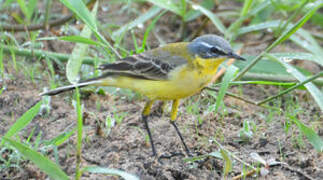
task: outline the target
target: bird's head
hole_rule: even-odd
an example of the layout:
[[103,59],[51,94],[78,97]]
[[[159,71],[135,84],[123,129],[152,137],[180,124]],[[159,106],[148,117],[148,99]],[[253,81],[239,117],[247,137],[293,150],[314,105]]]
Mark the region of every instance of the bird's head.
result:
[[229,43],[224,39],[223,38],[216,35],[208,34],[210,35],[205,35],[198,37],[188,44],[188,51],[194,55],[205,59],[216,58],[224,58],[222,57],[234,58],[240,60],[245,60],[244,58],[234,53]]

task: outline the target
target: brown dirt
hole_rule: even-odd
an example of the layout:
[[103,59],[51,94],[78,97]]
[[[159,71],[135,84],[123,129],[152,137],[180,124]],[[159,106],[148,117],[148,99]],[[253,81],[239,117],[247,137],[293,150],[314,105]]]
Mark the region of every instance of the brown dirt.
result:
[[[271,122],[266,122],[267,110],[244,103],[231,98],[225,98],[228,114],[222,118],[212,113],[204,116],[204,123],[196,127],[196,117],[185,111],[184,102],[180,107],[180,114],[177,123],[183,134],[187,144],[192,151],[204,154],[216,151],[220,148],[212,141],[214,137],[228,150],[247,163],[253,163],[249,153],[256,152],[265,160],[274,159],[288,164],[291,168],[287,169],[283,166],[269,167],[269,174],[265,177],[258,176],[259,179],[307,179],[296,170],[318,179],[323,178],[323,156],[319,154],[306,142],[304,147],[296,147],[295,139],[299,131],[293,126],[288,133],[284,133],[283,123],[287,120],[284,115],[274,116]],[[194,163],[185,163],[183,157],[179,156],[162,160],[162,164],[157,162],[151,155],[151,148],[145,140],[145,135],[140,132],[145,132],[143,124],[140,119],[140,112],[144,104],[142,100],[133,102],[126,99],[112,96],[91,95],[82,99],[84,106],[84,137],[82,161],[82,166],[93,165],[121,169],[145,179],[218,179],[222,177],[223,161],[215,158],[210,158]],[[0,97],[1,134],[5,133],[13,122],[40,99],[36,85],[28,82],[21,76],[17,75],[16,80],[8,80],[3,84],[6,84],[6,89]],[[33,128],[36,128],[35,138],[38,132],[42,132],[41,140],[48,140],[65,131],[70,130],[76,126],[76,115],[67,93],[56,97],[52,98],[51,111],[48,116],[37,116],[28,127],[19,134],[26,139]],[[175,131],[168,121],[168,112],[161,118],[154,112],[149,121],[158,153],[184,152],[180,141]],[[75,136],[59,147],[59,163],[67,174],[72,175],[75,170]],[[47,177],[31,164],[27,162],[22,164],[23,171],[15,170],[6,176],[27,179],[37,177],[41,179]],[[238,132],[241,128],[243,120],[249,120],[256,123],[257,129],[251,141],[247,143],[239,142]],[[114,113],[128,112],[122,123],[115,125],[107,135],[106,127],[102,126],[107,115],[115,110],[118,110]],[[302,109],[308,109],[311,113],[305,112],[298,117],[305,123],[309,123],[314,116],[321,115],[311,99],[300,103]],[[253,86],[245,86],[243,90],[248,95],[255,97],[263,96],[263,93]],[[239,175],[242,171],[242,164],[234,160],[233,171],[228,175],[231,177]],[[98,179],[105,178],[105,176],[93,174],[84,174],[84,179]],[[95,108],[96,101],[100,101],[102,105],[100,111]],[[196,95],[193,100],[207,98],[207,96],[200,98]],[[201,102],[201,109],[207,108]],[[322,127],[322,120],[319,124],[315,127]],[[50,153],[48,157],[52,157],[54,153]],[[98,128],[105,133],[99,133]],[[4,176],[5,172],[0,173]]]

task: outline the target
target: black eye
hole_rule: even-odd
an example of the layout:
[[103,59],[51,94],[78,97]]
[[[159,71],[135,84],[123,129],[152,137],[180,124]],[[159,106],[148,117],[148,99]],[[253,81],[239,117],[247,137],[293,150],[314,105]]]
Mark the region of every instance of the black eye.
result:
[[212,53],[214,53],[218,55],[226,55],[226,53],[221,50],[217,49],[219,48],[213,47],[210,49]]

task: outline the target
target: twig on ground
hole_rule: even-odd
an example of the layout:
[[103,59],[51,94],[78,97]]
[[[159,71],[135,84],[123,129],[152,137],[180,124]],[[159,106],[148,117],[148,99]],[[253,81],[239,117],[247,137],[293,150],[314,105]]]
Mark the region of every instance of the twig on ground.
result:
[[55,20],[49,21],[47,25],[43,23],[39,24],[34,24],[26,26],[27,25],[22,24],[16,25],[12,25],[0,24],[0,29],[4,30],[5,31],[12,31],[16,32],[21,31],[25,31],[26,29],[29,31],[34,31],[42,29],[46,29],[46,25],[49,28],[61,25],[67,22],[73,18],[73,14],[70,14],[62,18]]
[[241,174],[236,176],[231,179],[233,180],[237,180],[245,178],[243,177],[248,177],[252,175],[258,171],[255,169],[253,169],[249,171],[245,174]]
[[99,162],[101,161],[99,161],[92,159],[89,158],[84,155],[82,155],[82,159],[83,159],[88,162],[95,165],[99,166],[103,165]]
[[230,156],[241,163],[254,170],[256,170],[256,168],[250,164],[244,161],[235,155],[225,148],[215,139],[212,140],[221,148],[219,149],[222,149],[228,153],[229,153]]
[[323,76],[323,71],[321,71],[321,72],[311,77],[306,79],[306,80],[296,84],[296,85],[293,86],[283,91],[278,94],[267,98],[262,101],[258,102],[257,101],[257,105],[260,105],[265,103],[271,101],[271,100],[288,93],[289,92],[307,83],[312,81],[317,78]]
[[281,167],[290,171],[295,172],[301,175],[307,179],[311,180],[315,180],[314,178],[310,176],[306,173],[300,170],[301,169],[294,168],[284,163]]

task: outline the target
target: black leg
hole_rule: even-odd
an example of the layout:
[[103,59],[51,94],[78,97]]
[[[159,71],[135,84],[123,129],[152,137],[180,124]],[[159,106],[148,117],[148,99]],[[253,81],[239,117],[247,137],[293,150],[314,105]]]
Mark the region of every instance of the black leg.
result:
[[176,124],[175,125],[175,121],[170,121],[171,123],[174,127],[177,133],[180,138],[183,145],[188,156],[191,156],[189,149],[185,143],[183,138]]
[[146,129],[149,137],[151,146],[152,148],[153,156],[156,156],[157,155],[156,151],[152,137],[148,123],[148,116],[143,115],[142,118],[144,122],[145,126]]
[[[171,118],[170,122],[174,127],[177,133],[181,140],[182,144],[183,144],[187,155],[190,157],[192,156],[187,146],[184,141],[183,137],[180,132],[175,122],[177,115],[178,108],[179,104],[179,100],[177,99],[176,98],[173,102],[171,114]],[[158,161],[161,162],[160,160],[164,158],[169,159],[176,156],[184,156],[184,154],[182,153],[171,153],[171,155],[165,155],[165,154],[159,157]]]
[[152,148],[153,156],[156,156],[157,155],[156,151],[152,137],[150,129],[148,123],[148,117],[150,113],[151,108],[154,102],[154,100],[151,100],[147,102],[143,110],[142,114],[142,118],[144,122],[145,126],[145,128],[147,131],[149,137],[150,143]]

